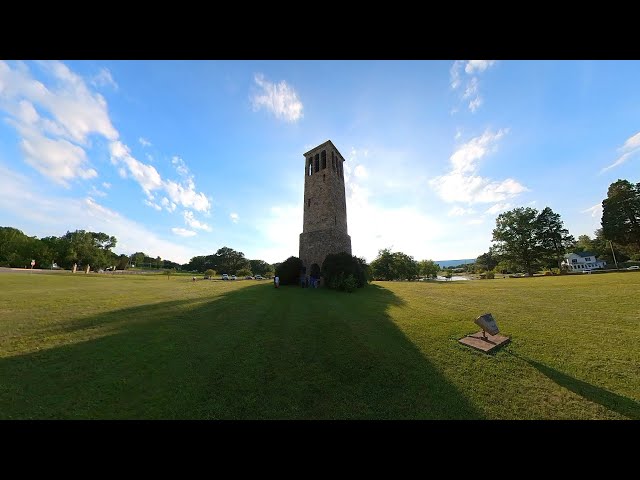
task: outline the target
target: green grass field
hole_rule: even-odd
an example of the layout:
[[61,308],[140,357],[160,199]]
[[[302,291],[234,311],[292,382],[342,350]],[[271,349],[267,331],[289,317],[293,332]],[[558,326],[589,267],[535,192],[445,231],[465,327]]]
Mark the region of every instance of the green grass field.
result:
[[[640,419],[640,274],[631,273],[436,283],[377,282],[353,294],[289,287],[274,289],[270,281],[193,281],[185,277],[48,274],[0,274],[0,419],[65,418],[306,419]],[[503,333],[512,337],[512,343],[491,356],[460,345],[456,339],[477,330],[473,318],[491,311]]]

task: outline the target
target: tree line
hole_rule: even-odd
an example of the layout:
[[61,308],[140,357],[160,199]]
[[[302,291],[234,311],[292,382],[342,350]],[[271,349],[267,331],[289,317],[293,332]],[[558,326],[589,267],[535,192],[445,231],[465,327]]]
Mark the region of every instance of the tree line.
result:
[[22,231],[12,227],[0,227],[0,266],[9,267],[28,267],[33,259],[36,263],[35,268],[50,268],[55,264],[62,268],[71,268],[75,263],[79,266],[89,265],[101,268],[117,264],[123,256],[126,264],[128,256],[117,255],[111,251],[117,244],[116,238],[102,232],[89,232],[84,230],[68,231],[60,237],[52,236],[41,238],[27,236]]
[[28,236],[20,230],[12,227],[0,227],[0,267],[27,268],[31,267],[31,261],[35,260],[35,268],[54,268],[71,269],[74,264],[80,269],[88,265],[95,270],[113,267],[117,270],[123,270],[134,267],[138,268],[183,270],[203,273],[207,270],[214,270],[218,272],[245,276],[252,275],[272,276],[274,267],[263,260],[247,260],[242,252],[238,252],[228,247],[222,247],[215,254],[194,257],[184,265],[158,256],[154,258],[142,252],[137,252],[131,255],[117,254],[111,250],[117,246],[117,238],[102,232],[92,232],[83,230],[67,231],[63,236],[49,236],[40,239],[34,236]]
[[476,269],[491,271],[495,270],[504,272],[521,271],[531,274],[543,268],[549,269],[554,268],[561,269],[564,255],[571,252],[577,253],[588,252],[611,265],[629,260],[640,261],[640,183],[634,184],[626,180],[618,180],[610,185],[606,198],[602,203],[603,211],[601,219],[602,228],[595,231],[595,239],[583,234],[576,239],[565,229],[559,214],[546,207],[540,212],[532,208],[517,208],[501,214],[497,217],[492,239],[495,245],[476,259]]

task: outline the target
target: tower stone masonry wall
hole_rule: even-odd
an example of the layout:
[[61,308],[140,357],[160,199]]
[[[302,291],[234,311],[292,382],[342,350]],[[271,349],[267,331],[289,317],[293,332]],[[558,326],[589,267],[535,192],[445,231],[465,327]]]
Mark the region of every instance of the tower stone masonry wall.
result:
[[[345,252],[351,254],[351,239],[347,232],[347,223],[345,189],[343,166],[344,158],[332,142],[329,140],[305,153],[304,171],[305,179],[304,198],[303,231],[300,236],[299,256],[308,274],[312,264],[316,263],[320,268],[327,254]],[[317,157],[318,171],[315,170]],[[325,162],[323,162],[323,150],[325,154]],[[308,175],[311,167],[312,174]]]

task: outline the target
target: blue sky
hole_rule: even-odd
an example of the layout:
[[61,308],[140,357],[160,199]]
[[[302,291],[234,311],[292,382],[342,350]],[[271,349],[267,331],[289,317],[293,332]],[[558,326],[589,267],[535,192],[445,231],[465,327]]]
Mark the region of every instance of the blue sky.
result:
[[0,61],[0,225],[16,227],[33,236],[61,235],[74,228],[106,232],[118,238],[117,253],[141,252],[180,262],[230,246],[250,258],[276,262],[298,254],[298,236],[302,231],[304,152],[330,138],[345,157],[348,226],[354,253],[371,261],[380,248],[390,247],[421,259],[473,258],[489,249],[496,215],[517,206],[549,207],[558,212],[573,235],[590,234],[600,226],[601,204],[610,183],[620,178],[640,182],[640,61],[462,61],[52,61],[34,62]]

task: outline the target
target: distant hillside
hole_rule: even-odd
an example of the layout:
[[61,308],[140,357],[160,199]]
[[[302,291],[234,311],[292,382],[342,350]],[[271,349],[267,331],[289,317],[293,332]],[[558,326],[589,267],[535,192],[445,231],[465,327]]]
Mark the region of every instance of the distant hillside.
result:
[[441,268],[446,268],[450,266],[455,266],[463,264],[471,263],[475,263],[475,259],[461,259],[457,260],[435,260],[435,263],[439,264]]

